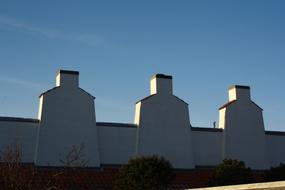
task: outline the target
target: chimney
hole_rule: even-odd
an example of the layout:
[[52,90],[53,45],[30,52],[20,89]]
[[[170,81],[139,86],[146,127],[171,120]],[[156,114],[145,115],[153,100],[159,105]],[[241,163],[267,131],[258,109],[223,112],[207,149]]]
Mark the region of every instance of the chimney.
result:
[[251,99],[250,94],[250,88],[249,86],[233,85],[229,87],[229,101],[238,100],[249,100]]
[[57,73],[56,78],[56,86],[65,87],[72,87],[70,88],[78,87],[79,85],[79,72],[77,71],[61,70],[60,69]]
[[153,76],[152,77],[150,81],[150,89],[151,95],[156,94],[172,95],[172,76],[161,74],[157,74]]

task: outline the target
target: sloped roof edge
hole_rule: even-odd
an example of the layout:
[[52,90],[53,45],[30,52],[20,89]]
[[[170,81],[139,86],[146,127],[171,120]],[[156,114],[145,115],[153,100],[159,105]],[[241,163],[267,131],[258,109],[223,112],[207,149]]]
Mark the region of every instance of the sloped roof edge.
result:
[[[140,100],[135,103],[136,104],[140,102],[144,101],[158,94],[153,94],[151,95],[150,95]],[[188,105],[189,104],[180,98],[174,95],[171,95],[174,97],[179,100]]]
[[[41,96],[50,92],[58,88],[60,88],[60,86],[55,86],[57,87],[54,87],[40,94],[39,97],[41,97]],[[83,89],[79,87],[78,88],[78,89],[84,92],[90,96],[94,99],[97,98],[91,94]]]

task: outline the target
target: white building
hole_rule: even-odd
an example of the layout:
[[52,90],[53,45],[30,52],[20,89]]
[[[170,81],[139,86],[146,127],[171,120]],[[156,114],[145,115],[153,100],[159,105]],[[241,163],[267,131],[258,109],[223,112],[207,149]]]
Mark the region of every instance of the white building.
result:
[[262,109],[250,99],[250,88],[246,86],[240,86],[236,85],[229,88],[229,102],[220,108],[219,112],[220,116],[219,128],[206,128],[192,127],[189,118],[188,104],[174,95],[172,89],[172,77],[161,74],[154,75],[150,82],[150,96],[136,102],[134,124],[96,122],[94,97],[79,87],[79,72],[73,71],[60,70],[56,76],[56,87],[41,94],[38,117],[35,119],[0,117],[0,151],[14,142],[20,143],[23,148],[23,154],[22,161],[26,163],[32,163],[38,166],[63,166],[62,161],[74,145],[84,145],[84,157],[88,162],[87,167],[99,167],[105,165],[123,165],[132,157],[138,155],[161,155],[171,162],[174,168],[183,169],[191,169],[201,166],[214,166],[218,164],[225,158],[240,159],[253,169],[267,169],[280,163],[285,163],[285,132],[264,131]]

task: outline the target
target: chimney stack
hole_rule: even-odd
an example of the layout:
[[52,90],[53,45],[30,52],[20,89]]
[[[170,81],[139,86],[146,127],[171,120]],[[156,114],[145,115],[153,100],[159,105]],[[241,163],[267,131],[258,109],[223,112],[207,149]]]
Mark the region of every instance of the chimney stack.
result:
[[251,99],[250,94],[250,88],[249,86],[233,85],[229,87],[229,101],[238,100],[249,100]]
[[60,69],[57,73],[56,78],[56,86],[64,87],[68,87],[72,88],[80,86],[79,85],[79,72],[77,71],[61,70]]
[[150,85],[151,89],[150,88],[151,95],[156,94],[172,95],[173,90],[172,89],[172,76],[161,74],[157,74],[153,76],[152,77],[150,81]]

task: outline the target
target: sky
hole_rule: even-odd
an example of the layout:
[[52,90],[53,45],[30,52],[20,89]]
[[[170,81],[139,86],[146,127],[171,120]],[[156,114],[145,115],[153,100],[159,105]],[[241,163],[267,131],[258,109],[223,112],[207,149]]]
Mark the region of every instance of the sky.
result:
[[80,72],[80,86],[96,97],[95,104],[97,121],[132,123],[134,119],[135,102],[149,95],[149,80],[153,74],[162,73],[173,76],[173,82],[174,94],[189,103],[190,122],[194,127],[212,127],[214,121],[218,121],[218,108],[228,101],[228,87],[233,84],[246,85],[251,87],[252,100],[263,108],[264,121],[266,130],[276,130],[285,131],[285,62],[285,1],[279,0],[207,0],[180,0],[109,1],[52,0],[48,1],[38,0],[0,0],[0,116],[36,118],[38,113],[39,95],[43,92],[55,86],[55,74],[60,69],[75,70]]

